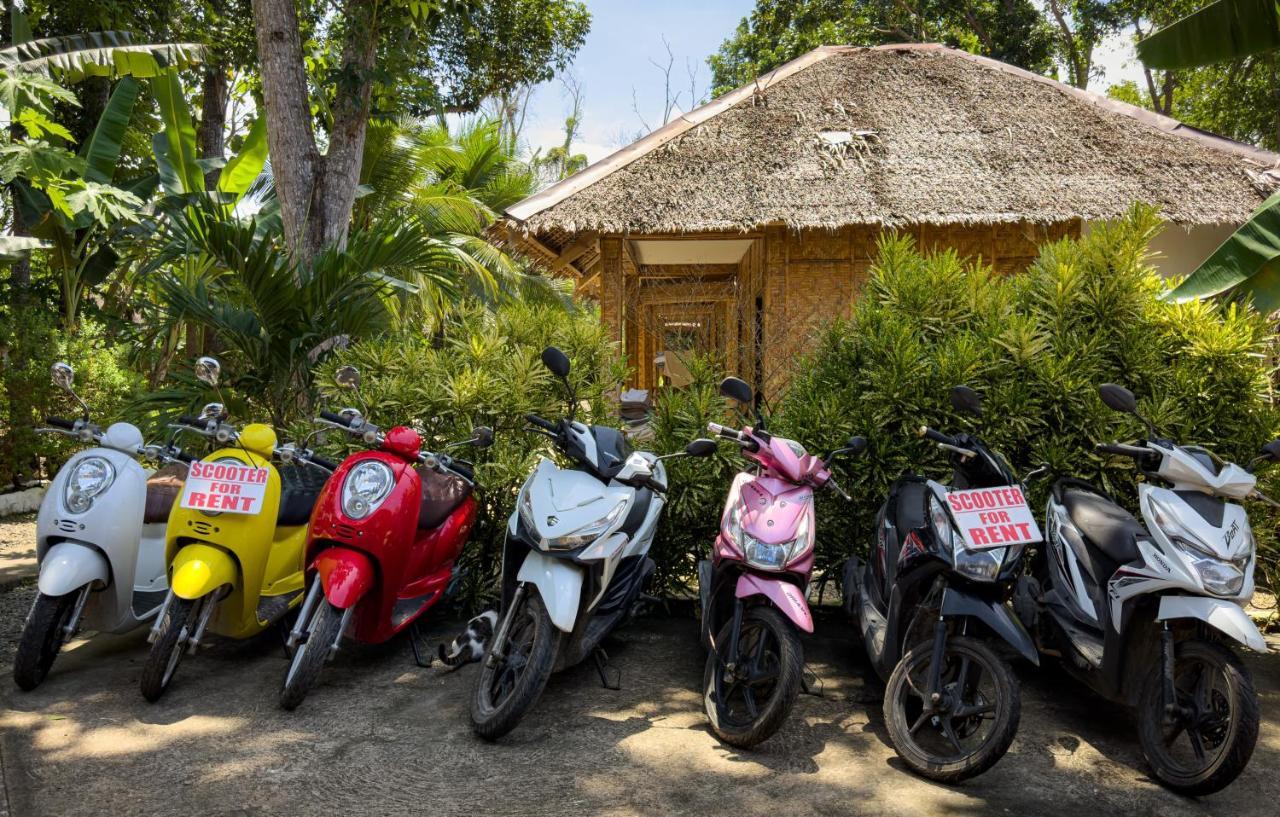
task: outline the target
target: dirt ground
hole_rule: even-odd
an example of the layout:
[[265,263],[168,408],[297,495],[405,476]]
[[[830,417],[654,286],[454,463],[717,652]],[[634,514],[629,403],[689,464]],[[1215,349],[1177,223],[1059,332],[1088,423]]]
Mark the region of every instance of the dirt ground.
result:
[[[552,679],[540,704],[516,731],[494,746],[472,736],[466,711],[476,666],[453,672],[415,667],[407,642],[345,650],[304,705],[293,714],[278,709],[275,699],[287,664],[275,633],[242,643],[221,641],[184,665],[163,701],[148,705],[137,692],[146,635],[96,636],[73,643],[42,688],[25,694],[0,678],[0,751],[6,787],[0,817],[72,817],[107,814],[248,817],[359,815],[867,815],[1007,814],[1274,815],[1280,787],[1280,654],[1249,658],[1262,703],[1263,724],[1252,764],[1226,792],[1197,801],[1170,794],[1148,779],[1127,712],[1101,702],[1053,668],[1018,667],[1024,685],[1021,730],[1009,754],[992,772],[958,787],[937,786],[904,772],[887,742],[879,709],[880,692],[838,611],[822,610],[816,634],[804,642],[809,666],[821,679],[821,696],[801,696],[785,730],[752,753],[721,746],[707,731],[698,690],[704,661],[692,617],[643,617],[609,648],[622,677],[621,691],[603,690],[592,665],[573,668]],[[15,639],[35,590],[29,579],[0,591],[0,663],[7,675]],[[457,633],[458,621],[431,623],[426,636],[432,645]]]

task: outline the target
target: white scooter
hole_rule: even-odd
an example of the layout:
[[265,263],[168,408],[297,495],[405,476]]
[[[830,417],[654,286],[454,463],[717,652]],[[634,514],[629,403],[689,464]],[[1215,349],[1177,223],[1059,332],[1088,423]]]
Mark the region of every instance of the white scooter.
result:
[[[491,741],[509,732],[538,699],[552,673],[594,656],[603,683],[611,687],[601,640],[632,615],[656,567],[648,554],[665,500],[666,474],[661,458],[646,452],[632,452],[622,432],[610,427],[580,424],[572,419],[577,400],[568,384],[569,360],[560,350],[550,347],[542,353],[542,361],[569,391],[570,417],[554,423],[532,414],[525,417],[536,431],[552,439],[558,449],[572,461],[572,468],[562,468],[543,458],[519,492],[516,511],[511,515],[503,558],[503,608],[489,652],[478,675],[470,713],[476,734]],[[690,444],[684,454],[703,457],[715,451],[715,442],[701,439]]]
[[40,432],[59,433],[98,446],[76,454],[59,471],[50,484],[37,518],[38,593],[24,624],[15,655],[14,680],[21,689],[32,690],[44,680],[62,647],[84,626],[100,632],[124,633],[155,616],[169,589],[164,556],[167,515],[179,492],[185,464],[150,480],[135,457],[142,456],[161,463],[188,462],[193,459],[172,446],[145,446],[140,430],[128,423],[115,423],[104,431],[90,421],[88,406],[75,394],[73,369],[61,361],[50,368],[53,382],[77,399],[84,415],[75,421],[49,416]]
[[[1243,609],[1253,594],[1256,548],[1245,507],[1232,501],[1253,498],[1276,504],[1257,491],[1251,470],[1219,460],[1205,449],[1158,438],[1150,422],[1138,415],[1135,396],[1125,388],[1108,383],[1099,389],[1103,402],[1114,410],[1135,415],[1147,426],[1150,438],[1137,445],[1103,444],[1098,452],[1131,457],[1145,480],[1137,487],[1142,523],[1087,482],[1065,479],[1054,484],[1046,511],[1047,543],[1015,590],[1014,608],[1045,654],[1062,656],[1062,665],[1106,698],[1136,708],[1140,744],[1157,780],[1172,790],[1191,795],[1209,794],[1229,784],[1248,764],[1259,730],[1258,702],[1248,670],[1228,646],[1233,641],[1266,653],[1267,643]],[[1280,441],[1274,441],[1255,462],[1280,459]]]

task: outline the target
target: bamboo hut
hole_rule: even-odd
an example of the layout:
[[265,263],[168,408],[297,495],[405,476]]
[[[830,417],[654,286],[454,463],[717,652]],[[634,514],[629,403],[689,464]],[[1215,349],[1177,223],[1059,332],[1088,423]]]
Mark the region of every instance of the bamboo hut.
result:
[[653,388],[661,375],[655,362],[710,351],[755,385],[776,392],[813,331],[848,310],[869,270],[882,229],[908,231],[922,247],[948,247],[1009,274],[1025,269],[1043,243],[1121,216],[1136,200],[1157,204],[1171,225],[1155,246],[1166,274],[1186,274],[1255,209],[1276,184],[1279,156],[1192,128],[1171,119],[986,58],[936,45],[894,45],[873,48],[821,47],[681,117],[579,173],[509,208],[502,225],[510,239],[554,271],[577,279],[579,293],[592,297],[632,367],[631,387]]

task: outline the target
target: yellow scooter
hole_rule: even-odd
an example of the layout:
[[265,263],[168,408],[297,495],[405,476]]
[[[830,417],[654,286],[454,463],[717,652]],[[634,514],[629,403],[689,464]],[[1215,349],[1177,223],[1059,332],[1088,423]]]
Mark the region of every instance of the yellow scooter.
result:
[[[334,465],[290,444],[277,449],[277,438],[270,425],[248,424],[238,431],[227,423],[222,403],[210,403],[199,417],[185,416],[173,427],[205,436],[224,446],[193,464],[181,498],[171,509],[167,524],[165,558],[169,568],[169,591],[150,634],[151,649],[141,677],[141,693],[151,702],[157,701],[169,686],[184,655],[195,653],[208,632],[238,639],[251,637],[270,627],[301,602],[304,585],[304,554],[310,510]],[[216,387],[221,366],[215,358],[201,357],[196,364],[197,378]],[[283,462],[279,470],[273,463],[273,457]]]

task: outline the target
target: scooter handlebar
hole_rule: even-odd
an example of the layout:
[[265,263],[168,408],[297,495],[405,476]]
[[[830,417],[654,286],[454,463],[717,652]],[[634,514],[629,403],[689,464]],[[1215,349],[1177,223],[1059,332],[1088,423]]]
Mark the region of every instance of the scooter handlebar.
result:
[[557,432],[557,427],[553,423],[533,413],[526,413],[525,420],[534,426],[549,432]]
[[45,417],[45,421],[49,426],[69,431],[75,431],[75,422],[64,418],[53,416]]
[[955,439],[931,428],[925,425],[921,425],[917,433],[919,437],[927,439],[937,443],[954,447],[959,447]]
[[310,455],[307,459],[312,463],[332,472],[337,470],[338,463],[317,455]]
[[1139,446],[1134,446],[1118,443],[1100,443],[1095,448],[1096,452],[1131,457],[1137,459],[1148,455],[1152,452],[1145,447]]
[[348,419],[339,414],[325,410],[319,412],[320,418],[331,423],[345,427],[350,429],[350,423]]

